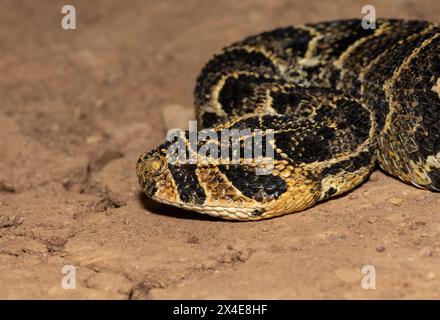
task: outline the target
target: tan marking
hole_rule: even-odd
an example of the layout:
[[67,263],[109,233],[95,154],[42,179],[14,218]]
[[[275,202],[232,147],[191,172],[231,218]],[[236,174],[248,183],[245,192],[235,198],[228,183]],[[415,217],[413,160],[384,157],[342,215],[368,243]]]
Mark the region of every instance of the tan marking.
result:
[[301,59],[302,63],[300,61],[299,64],[305,65],[305,66],[309,64],[313,65],[316,62],[314,56],[315,58],[316,49],[318,45],[319,41],[323,39],[323,35],[317,31],[312,27],[305,26],[301,26],[303,29],[309,31],[309,32],[313,37],[311,41],[309,41],[307,50],[305,54],[303,59]]
[[180,200],[179,192],[178,191],[177,186],[171,173],[168,168],[167,168],[163,174],[158,178],[156,180],[157,191],[154,196],[158,198],[165,199],[169,201],[179,202]]
[[339,57],[339,58],[334,61],[333,64],[335,68],[341,71],[341,78],[343,78],[346,73],[350,71],[344,68],[345,62],[351,58],[351,55],[358,47],[374,38],[379,36],[382,35],[389,26],[389,23],[383,23],[375,31],[372,35],[365,37],[362,38],[356,41],[347,48]]
[[351,190],[356,186],[363,182],[369,174],[373,168],[373,163],[371,166],[362,168],[354,172],[347,172],[342,170],[336,174],[325,177],[321,182],[321,194],[319,200],[323,200],[329,197],[325,194],[332,188],[337,191],[330,196],[333,197],[345,193]]
[[207,205],[211,207],[228,207],[235,206],[252,207],[256,208],[260,207],[257,202],[244,196],[241,191],[234,187],[232,183],[227,178],[217,167],[200,167],[195,170],[200,183],[206,194],[206,199],[204,205]]
[[432,168],[440,169],[440,152],[435,155],[431,155],[427,157],[426,163],[427,163],[429,167],[428,170]]
[[438,78],[436,83],[431,89],[439,95],[439,99],[440,97],[440,78]]
[[274,87],[266,89],[264,93],[265,97],[265,98],[261,104],[257,106],[256,113],[259,113],[263,115],[268,114],[274,115],[278,114],[276,110],[272,107],[273,103],[273,98],[272,100],[271,92],[276,92],[278,88],[279,87],[274,86]]
[[275,201],[270,202],[265,208],[266,211],[261,215],[256,217],[255,219],[261,219],[270,218],[282,215],[288,212],[291,213],[302,211],[312,206],[318,198],[316,182],[305,179],[300,175],[296,175],[285,180],[288,186],[288,191],[284,193]]
[[277,56],[273,53],[268,51],[262,46],[253,47],[248,45],[243,45],[238,48],[246,51],[249,53],[260,53],[266,58],[272,62],[272,63],[278,70],[281,74],[284,74],[288,67],[288,64],[284,61],[276,57]]

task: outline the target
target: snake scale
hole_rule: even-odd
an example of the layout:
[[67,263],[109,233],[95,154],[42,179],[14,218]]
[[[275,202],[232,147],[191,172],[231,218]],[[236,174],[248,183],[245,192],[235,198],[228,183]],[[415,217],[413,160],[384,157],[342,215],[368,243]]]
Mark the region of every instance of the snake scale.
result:
[[[274,155],[272,173],[264,175],[256,174],[257,163],[236,162],[224,164],[214,160],[200,163],[169,163],[166,151],[172,142],[168,141],[151,151],[141,154],[137,164],[137,174],[142,190],[153,200],[229,220],[258,220],[304,210],[323,200],[345,193],[366,180],[377,162],[385,172],[415,186],[436,191],[440,190],[440,60],[440,25],[424,21],[389,19],[377,20],[375,29],[364,29],[359,19],[333,21],[282,28],[252,36],[226,47],[206,64],[198,78],[195,90],[195,102],[198,126],[219,132],[223,129],[242,128],[272,130]],[[181,134],[187,154],[195,152],[188,141],[188,131]]]

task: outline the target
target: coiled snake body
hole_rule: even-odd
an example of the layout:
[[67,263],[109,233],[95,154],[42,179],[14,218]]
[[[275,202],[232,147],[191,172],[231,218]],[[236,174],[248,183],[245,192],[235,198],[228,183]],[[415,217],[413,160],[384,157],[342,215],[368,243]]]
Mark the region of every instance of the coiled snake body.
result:
[[[366,180],[377,161],[384,171],[418,187],[434,190],[440,190],[440,27],[428,21],[377,20],[376,29],[363,29],[360,20],[343,20],[283,28],[249,37],[226,48],[207,63],[197,80],[195,100],[199,128],[213,128],[217,133],[226,128],[273,130],[274,169],[270,174],[260,175],[256,173],[257,163],[221,163],[215,160],[199,163],[169,163],[165,152],[172,142],[167,142],[140,157],[137,166],[137,173],[142,190],[154,200],[226,219],[245,220],[257,220],[303,210],[322,200],[347,192]],[[182,132],[187,155],[196,151],[190,146],[188,133]]]

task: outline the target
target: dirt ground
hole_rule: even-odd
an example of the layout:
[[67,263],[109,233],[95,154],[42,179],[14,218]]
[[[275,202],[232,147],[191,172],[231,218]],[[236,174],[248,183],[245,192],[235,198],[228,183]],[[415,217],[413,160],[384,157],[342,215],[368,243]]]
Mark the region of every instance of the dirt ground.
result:
[[[236,223],[217,220],[153,203],[140,193],[135,172],[137,156],[163,141],[167,128],[186,128],[193,117],[192,94],[195,78],[206,61],[223,46],[250,34],[292,24],[361,16],[362,1],[267,0],[225,1],[186,0],[152,1],[0,1],[0,298],[53,299],[218,299],[268,299],[315,298],[319,299],[440,298],[440,195],[406,185],[377,171],[369,181],[346,196],[323,203],[303,212],[261,222]],[[440,2],[412,0],[373,1],[379,17],[419,18],[440,22]],[[74,4],[77,16],[77,30],[63,30],[60,26],[63,4]],[[76,267],[76,289],[62,289],[63,269],[66,264]],[[376,290],[366,290],[361,286],[365,264],[375,268]]]

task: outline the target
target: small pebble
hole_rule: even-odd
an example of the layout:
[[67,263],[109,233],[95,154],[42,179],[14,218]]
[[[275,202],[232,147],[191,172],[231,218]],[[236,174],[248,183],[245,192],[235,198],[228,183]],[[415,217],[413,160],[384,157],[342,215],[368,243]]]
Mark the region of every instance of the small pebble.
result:
[[416,221],[412,223],[411,223],[409,227],[410,230],[416,230],[426,225],[426,222],[422,221]]
[[66,244],[67,243],[67,239],[63,237],[55,236],[54,236],[50,238],[45,241],[50,245],[57,246],[62,246]]
[[385,251],[385,247],[383,246],[378,246],[377,248],[376,246],[376,251],[381,253]]
[[396,197],[393,197],[389,199],[388,202],[394,205],[399,206],[404,202],[404,199]]
[[197,244],[200,243],[199,237],[198,239],[196,236],[192,236],[187,239],[187,243],[193,244]]
[[418,195],[416,199],[417,200],[423,200],[427,197],[427,193],[422,193]]
[[202,269],[209,270],[214,270],[217,264],[218,263],[214,260],[205,260],[207,261],[203,261],[201,264]]
[[428,247],[422,247],[420,251],[420,255],[423,256],[427,257],[432,256],[433,251],[432,248]]
[[24,218],[23,217],[11,216],[0,216],[0,228],[15,227],[16,227],[22,224],[24,220]]
[[240,251],[238,256],[238,260],[242,262],[244,262],[249,259],[250,255],[251,254],[247,251],[242,252]]
[[103,99],[96,99],[93,104],[93,107],[100,108],[104,106],[105,102]]
[[229,263],[233,262],[234,259],[238,259],[238,254],[236,255],[225,254],[219,257],[219,262],[224,263]]
[[86,143],[91,145],[95,145],[100,144],[98,143],[102,141],[102,136],[98,135],[91,135],[86,138]]
[[370,181],[374,182],[379,180],[379,174],[377,173],[372,173],[369,178]]
[[376,216],[371,216],[367,218],[367,222],[371,224],[373,224],[377,222],[378,221],[378,217]]

